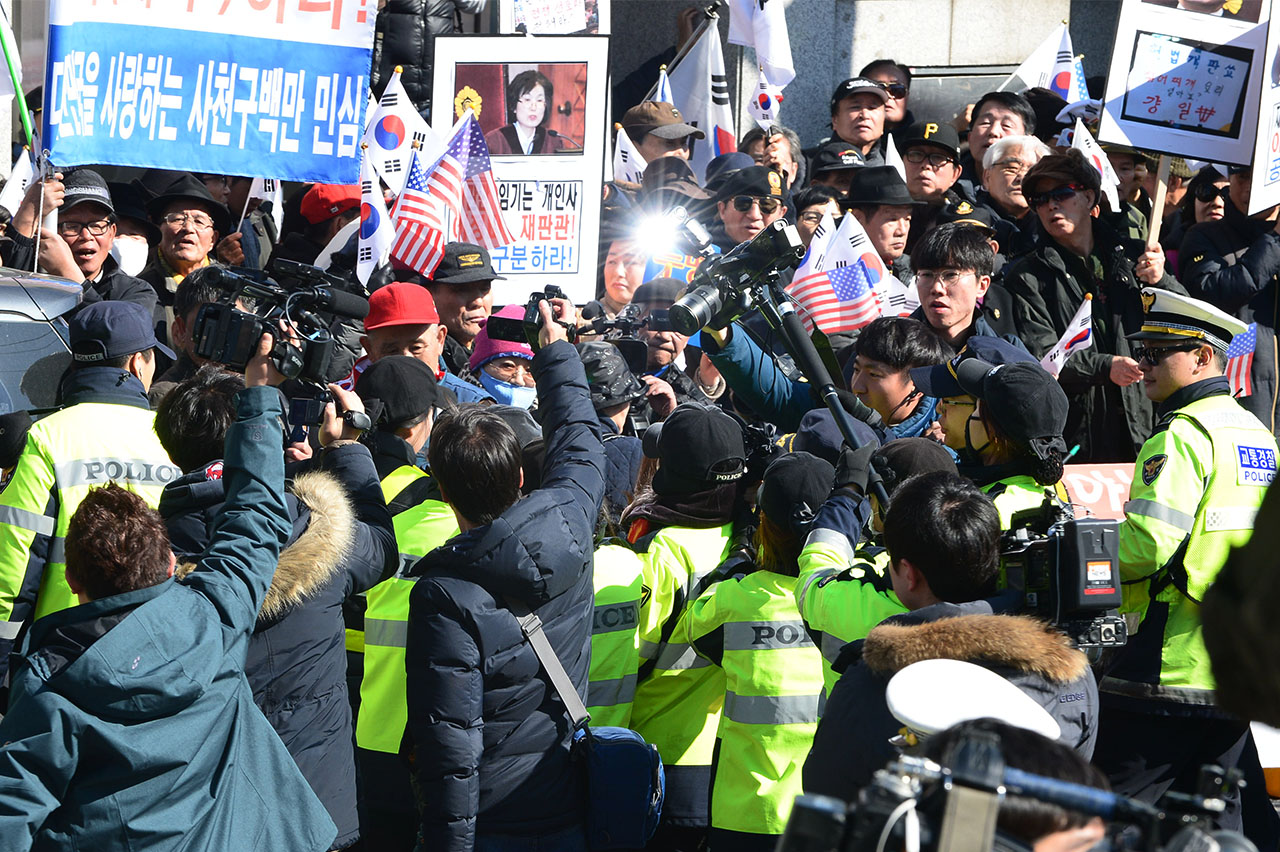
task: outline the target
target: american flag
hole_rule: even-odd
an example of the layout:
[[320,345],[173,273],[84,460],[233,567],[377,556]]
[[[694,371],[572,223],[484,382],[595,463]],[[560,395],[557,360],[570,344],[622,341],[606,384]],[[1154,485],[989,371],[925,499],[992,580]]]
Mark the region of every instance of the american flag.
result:
[[418,152],[413,150],[404,189],[397,200],[393,217],[397,236],[391,250],[391,256],[407,266],[429,277],[433,275],[443,255],[446,241],[442,218],[443,210],[435,188],[429,185],[417,156]]
[[454,238],[481,245],[488,249],[493,249],[516,242],[503,220],[501,206],[484,135],[472,112],[468,110],[458,124],[437,167],[437,171],[448,164],[449,172],[441,179],[442,191],[453,192],[453,188],[461,177],[460,202],[454,202],[454,195],[441,195],[458,215],[451,230]]
[[826,215],[810,243],[808,252],[787,292],[806,313],[810,321],[828,334],[850,332],[866,325],[881,315],[881,307],[874,288],[885,276],[883,265],[864,231],[853,216],[845,216],[838,229]]
[[1228,359],[1226,373],[1231,385],[1233,395],[1237,397],[1252,395],[1251,372],[1256,343],[1256,323],[1250,323],[1245,332],[1234,336],[1226,352]]

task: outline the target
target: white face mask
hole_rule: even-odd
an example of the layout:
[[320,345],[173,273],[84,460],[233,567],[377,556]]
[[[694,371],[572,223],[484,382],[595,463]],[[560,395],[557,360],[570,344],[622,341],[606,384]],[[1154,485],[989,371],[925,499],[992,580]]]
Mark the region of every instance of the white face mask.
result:
[[110,253],[124,273],[131,276],[137,276],[146,265],[149,254],[149,245],[145,237],[117,235],[113,243]]

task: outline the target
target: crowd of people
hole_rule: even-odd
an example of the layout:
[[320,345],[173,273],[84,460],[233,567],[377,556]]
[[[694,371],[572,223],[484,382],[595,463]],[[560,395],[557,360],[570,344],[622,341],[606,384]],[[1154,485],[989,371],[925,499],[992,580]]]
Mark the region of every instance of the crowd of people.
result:
[[[1153,211],[1153,156],[1106,145],[1120,183],[1113,208],[1094,164],[1060,141],[1062,104],[1047,90],[984,93],[962,119],[912,112],[910,68],[883,58],[833,88],[828,138],[804,139],[787,127],[753,128],[698,176],[687,161],[706,136],[669,103],[647,101],[626,107],[620,127],[648,163],[641,183],[605,183],[594,301],[540,301],[536,331],[523,304],[494,305],[495,266],[486,247],[452,241],[432,276],[384,262],[365,286],[355,276],[356,235],[330,254],[329,247],[359,214],[359,186],[299,185],[277,210],[251,199],[248,177],[151,171],[117,184],[90,167],[54,171],[33,183],[10,216],[0,248],[4,266],[82,283],[81,304],[64,319],[69,359],[54,412],[3,414],[0,434],[26,434],[0,462],[0,665],[8,698],[0,725],[0,849],[587,850],[588,795],[572,720],[527,633],[530,612],[597,726],[631,727],[660,753],[666,798],[649,850],[774,850],[802,792],[852,801],[902,748],[942,760],[958,737],[995,734],[1009,764],[1154,803],[1168,792],[1193,793],[1203,764],[1240,769],[1249,785],[1225,793],[1220,824],[1275,850],[1280,832],[1247,721],[1219,704],[1199,610],[1230,550],[1247,542],[1277,465],[1276,312],[1280,207],[1249,215],[1250,168],[1175,161],[1162,211]],[[919,305],[828,336],[831,376],[804,376],[797,356],[758,314],[721,310],[692,338],[674,331],[670,311],[698,277],[656,267],[640,223],[678,204],[703,224],[721,254],[783,221],[808,245],[826,218],[856,217],[884,268],[916,295]],[[1115,540],[1117,572],[1088,578],[1122,588],[1128,644],[1087,655],[1053,624],[1028,616],[1000,581],[1004,539],[1034,516],[1084,517],[1062,479],[1068,462],[1131,462],[1134,477]],[[295,325],[272,318],[239,371],[208,358],[208,306],[261,307],[234,282],[282,272],[281,259],[323,267],[331,284],[368,300],[366,317],[324,316],[333,353],[320,382],[285,376],[280,350],[305,345]],[[1092,849],[1109,830],[1100,818],[1025,799],[1002,814],[999,829],[1029,849]],[[1007,687],[944,733],[953,684],[927,681],[908,703],[886,697],[915,664],[941,659],[978,665]],[[488,140],[493,155],[536,149],[551,82],[531,71],[513,81],[512,123]],[[1090,347],[1069,354],[1055,375],[1042,362],[1091,299]],[[1257,337],[1244,394],[1227,377],[1227,348],[1242,335]],[[839,412],[814,391],[834,381]]]

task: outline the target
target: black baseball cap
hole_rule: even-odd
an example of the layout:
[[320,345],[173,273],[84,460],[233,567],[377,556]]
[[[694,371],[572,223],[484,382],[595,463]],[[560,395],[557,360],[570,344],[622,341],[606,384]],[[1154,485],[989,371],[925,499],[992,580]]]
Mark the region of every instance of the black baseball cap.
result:
[[814,156],[812,163],[812,174],[819,174],[863,167],[865,163],[865,156],[853,146],[840,140],[834,140],[821,146]]
[[110,190],[104,178],[96,171],[86,168],[80,168],[70,172],[64,176],[63,183],[65,190],[62,210],[66,211],[81,203],[94,202],[106,208],[110,214],[115,212]]
[[645,395],[645,388],[636,378],[629,368],[624,357],[614,344],[604,341],[590,341],[576,344],[586,373],[592,405],[598,410],[636,400]]
[[902,205],[912,205],[916,202],[912,198],[905,182],[897,169],[891,166],[862,167],[854,172],[848,193],[842,200],[844,207],[853,204]]
[[444,255],[431,279],[431,283],[461,284],[506,279],[493,271],[489,254],[483,247],[471,243],[453,242],[446,245]]
[[915,123],[907,130],[903,137],[902,148],[904,152],[910,147],[918,145],[930,145],[944,150],[958,162],[960,158],[960,141],[957,131],[948,122],[932,121]]
[[382,358],[368,366],[361,374],[354,389],[364,402],[375,425],[391,430],[424,414],[444,399],[434,372],[427,364],[411,356],[397,355]]
[[79,363],[90,364],[133,354],[155,348],[169,358],[177,360],[171,349],[158,341],[155,337],[152,314],[140,305],[130,302],[108,300],[94,303],[79,310],[71,320],[69,330],[73,359]]
[[1002,364],[992,364],[977,358],[971,358],[961,362],[956,371],[957,382],[967,393],[985,402],[984,409],[1000,429],[1015,442],[1026,445],[1040,459],[1052,450],[1066,454],[1067,448],[1062,433],[1066,423],[1069,405],[1067,397],[1057,380],[1038,363],[1024,361]]
[[644,455],[660,460],[660,466],[653,480],[653,489],[659,494],[686,494],[710,489],[738,480],[745,472],[746,454],[742,429],[737,421],[717,408],[697,403],[686,403],[679,406],[664,422],[651,425],[644,434]]
[[833,114],[840,100],[858,93],[868,93],[877,96],[882,103],[887,103],[889,98],[887,90],[879,82],[863,77],[856,77],[846,79],[838,85],[831,96],[830,109]]
[[910,437],[891,440],[876,450],[872,458],[873,464],[881,476],[887,493],[891,495],[899,483],[914,475],[938,471],[957,474],[957,466],[950,452],[940,443],[932,439],[920,437]]
[[938,226],[952,224],[979,228],[988,232],[988,237],[995,234],[995,217],[989,208],[977,206],[966,200],[961,199],[945,205],[938,213],[936,220]]
[[820,508],[830,494],[836,470],[827,460],[805,452],[790,452],[776,456],[766,468],[758,494],[758,504],[761,512],[779,527],[788,528],[799,536],[805,535]]
[[717,200],[724,200],[740,195],[784,199],[783,179],[780,173],[764,166],[753,165],[742,169],[730,175],[721,186],[717,196]]
[[910,375],[915,387],[927,396],[936,398],[951,397],[971,393],[962,387],[957,378],[958,367],[963,361],[975,358],[988,364],[1005,364],[1021,362],[1029,362],[1038,365],[1038,361],[1026,351],[1000,338],[983,336],[975,336],[970,338],[965,347],[947,363],[911,369]]

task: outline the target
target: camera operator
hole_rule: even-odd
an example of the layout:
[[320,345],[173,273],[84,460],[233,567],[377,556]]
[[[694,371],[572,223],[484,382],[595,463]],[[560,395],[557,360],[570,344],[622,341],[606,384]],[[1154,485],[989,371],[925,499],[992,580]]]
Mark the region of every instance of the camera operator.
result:
[[[327,808],[339,830],[333,848],[342,849],[359,839],[351,715],[346,678],[342,608],[347,598],[365,591],[392,573],[398,562],[395,536],[370,453],[357,440],[361,431],[344,420],[329,402],[318,435],[324,451],[317,461],[294,469],[286,501],[293,530],[280,553],[278,564],[251,638],[245,668],[256,701]],[[156,415],[156,431],[170,456],[186,473],[166,486],[158,506],[175,553],[195,559],[207,545],[213,521],[225,503],[223,450],[227,429],[234,420],[234,395],[244,386],[241,376],[208,364],[166,397]],[[363,412],[361,400],[354,392],[334,391],[346,411]]]
[[798,611],[811,638],[822,654],[824,683],[823,705],[839,677],[833,666],[846,643],[861,639],[886,617],[907,611],[893,592],[888,578],[889,558],[887,551],[864,537],[866,509],[871,508],[870,529],[881,532],[884,511],[874,496],[862,503],[871,464],[880,474],[891,501],[897,484],[918,474],[939,471],[956,474],[956,466],[946,449],[928,438],[901,438],[878,448],[867,446],[856,452],[845,448],[840,454],[834,488],[819,510],[799,558],[800,572],[795,588]]
[[[196,354],[193,333],[200,308],[206,304],[220,301],[223,292],[210,281],[218,274],[214,267],[201,267],[184,278],[178,285],[173,297],[173,322],[169,332],[178,358],[167,370],[156,378],[147,394],[155,407],[180,383],[194,376],[201,365],[209,362]],[[243,310],[245,305],[237,299],[236,308]]]
[[640,612],[641,666],[631,725],[662,754],[668,782],[661,823],[649,849],[692,850],[704,845],[708,824],[711,763],[726,685],[722,670],[699,664],[682,622],[688,604],[701,594],[751,519],[744,497],[747,453],[741,424],[717,408],[691,403],[679,407],[660,425],[646,431],[646,455],[656,455],[660,463],[652,483],[653,495],[640,498],[622,516],[627,540],[643,556],[646,597]]
[[622,512],[634,497],[643,455],[641,440],[633,434],[625,434],[632,405],[644,397],[645,389],[630,371],[624,358],[615,345],[602,341],[588,341],[576,344],[587,376],[592,403],[600,422],[606,459],[606,487],[604,504],[610,527],[616,528],[620,524]]
[[546,450],[542,487],[521,500],[521,449],[510,426],[484,406],[463,406],[442,415],[433,427],[429,453],[432,471],[463,532],[413,565],[406,653],[408,730],[421,802],[421,848],[470,850],[481,836],[491,844],[537,843],[541,848],[585,851],[584,790],[570,752],[571,724],[511,609],[526,607],[540,618],[545,635],[580,695],[586,692],[593,606],[591,558],[593,534],[604,490],[604,460],[599,427],[580,360],[559,320],[573,321],[573,305],[556,299],[553,306],[541,302],[540,350],[532,363],[540,397]]
[[271,337],[265,334],[246,372],[246,388],[237,395],[234,421],[227,428],[223,484],[226,496],[196,570],[173,582],[175,560],[161,517],[138,496],[112,484],[85,494],[66,532],[66,578],[81,604],[36,621],[14,673],[11,707],[0,726],[0,836],[12,848],[118,848],[122,842],[153,850],[272,848],[320,852],[330,848],[336,828],[277,735],[257,708],[243,671],[253,631],[291,522],[284,491],[280,396],[270,385],[282,379],[270,361]]
[[131,302],[103,301],[82,308],[71,320],[69,330],[73,366],[61,384],[63,408],[33,424],[10,481],[0,494],[0,637],[0,681],[8,665],[9,649],[29,621],[73,605],[76,600],[64,580],[64,541],[69,520],[90,488],[112,480],[139,494],[149,505],[158,502],[163,485],[180,475],[168,459],[153,430],[154,419],[146,395],[156,368],[157,351],[173,355],[155,337],[149,312]]
[[1048,625],[1023,617],[994,614],[990,603],[984,600],[998,569],[1000,525],[995,506],[971,482],[952,474],[937,472],[916,476],[898,486],[884,521],[884,538],[890,557],[890,578],[894,593],[910,613],[891,617],[870,632],[864,641],[847,644],[834,667],[843,673],[829,699],[804,770],[805,790],[849,800],[894,753],[889,741],[900,726],[886,708],[884,692],[890,676],[921,659],[956,659],[984,665],[1012,682],[1045,708],[1059,722],[1063,742],[1090,757],[1097,734],[1097,690],[1085,654],[1072,648],[1067,637]]

